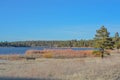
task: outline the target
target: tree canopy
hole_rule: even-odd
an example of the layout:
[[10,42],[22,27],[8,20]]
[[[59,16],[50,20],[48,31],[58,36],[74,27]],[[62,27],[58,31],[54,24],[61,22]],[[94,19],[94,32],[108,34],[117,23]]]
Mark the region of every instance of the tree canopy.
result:
[[106,29],[103,25],[99,30],[96,30],[95,38],[94,38],[96,43],[95,44],[96,49],[97,48],[108,49],[112,49],[113,48],[113,44],[114,44],[111,37],[109,36],[110,34],[110,32],[108,32],[107,27]]

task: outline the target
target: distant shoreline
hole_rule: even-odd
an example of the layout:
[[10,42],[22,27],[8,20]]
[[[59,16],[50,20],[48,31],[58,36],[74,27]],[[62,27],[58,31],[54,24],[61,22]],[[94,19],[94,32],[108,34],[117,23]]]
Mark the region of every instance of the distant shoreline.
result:
[[[44,47],[44,46],[33,46],[33,47],[41,47],[41,48],[94,48],[94,47]],[[6,46],[6,47],[0,47],[0,48],[18,48],[18,47],[12,47],[12,46],[11,47],[8,47]],[[33,48],[31,47],[31,48]],[[20,48],[20,47],[19,47]],[[22,48],[22,47],[21,47]],[[27,48],[27,47],[26,47]]]

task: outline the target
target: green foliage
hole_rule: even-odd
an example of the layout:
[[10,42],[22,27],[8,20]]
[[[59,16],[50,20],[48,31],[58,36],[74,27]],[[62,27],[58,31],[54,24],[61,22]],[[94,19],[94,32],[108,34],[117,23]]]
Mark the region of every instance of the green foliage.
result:
[[110,33],[107,31],[107,27],[106,29],[103,25],[99,30],[96,31],[95,40],[95,48],[109,49],[113,49],[114,42],[111,40],[113,39],[109,37]]
[[119,33],[117,31],[115,34],[114,41],[117,41],[115,42],[119,41],[120,37],[119,38]]
[[101,53],[99,50],[95,50],[91,53],[95,56],[96,56],[100,57]]
[[42,47],[93,47],[94,41],[92,40],[68,40],[66,41],[24,41],[10,42],[0,42],[0,47],[37,47],[35,46],[39,47],[37,46]]
[[114,47],[117,49],[119,49],[120,47],[120,40],[119,33],[117,31],[115,34],[115,38],[114,36],[113,40],[115,43]]
[[120,39],[119,34],[120,33],[116,32],[114,37],[113,40],[115,44],[114,43],[114,47],[117,49],[120,49]]
[[95,40],[95,48],[99,48],[101,50],[99,50],[101,54],[102,59],[103,57],[105,53],[104,54],[105,50],[106,49],[113,49],[114,47],[114,43],[112,39],[112,38],[109,37],[110,33],[107,31],[107,27],[106,29],[103,25],[99,30],[96,31]]

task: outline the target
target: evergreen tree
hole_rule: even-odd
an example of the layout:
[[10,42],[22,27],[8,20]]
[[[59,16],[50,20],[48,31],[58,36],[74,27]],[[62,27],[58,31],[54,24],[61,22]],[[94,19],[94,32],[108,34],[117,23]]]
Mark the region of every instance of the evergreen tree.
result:
[[114,44],[112,40],[113,39],[109,37],[110,33],[108,32],[107,27],[106,29],[103,25],[99,30],[96,30],[95,41],[95,48],[98,48],[101,53],[101,56],[103,59],[104,55],[105,49],[113,49],[113,44]]
[[115,45],[114,45],[117,50],[117,52],[119,52],[120,46],[120,39],[118,31],[117,33],[116,31],[114,39]]

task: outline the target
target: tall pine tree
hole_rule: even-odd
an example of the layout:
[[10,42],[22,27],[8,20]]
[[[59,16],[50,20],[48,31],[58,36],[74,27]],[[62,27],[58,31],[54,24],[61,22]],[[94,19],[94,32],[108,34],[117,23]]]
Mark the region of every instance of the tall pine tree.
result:
[[105,49],[113,49],[114,42],[113,44],[112,38],[109,37],[110,33],[108,32],[107,27],[106,29],[103,25],[99,30],[96,30],[96,34],[94,40],[95,38],[95,48],[98,48],[101,53],[101,57],[103,58],[104,57]]

